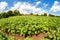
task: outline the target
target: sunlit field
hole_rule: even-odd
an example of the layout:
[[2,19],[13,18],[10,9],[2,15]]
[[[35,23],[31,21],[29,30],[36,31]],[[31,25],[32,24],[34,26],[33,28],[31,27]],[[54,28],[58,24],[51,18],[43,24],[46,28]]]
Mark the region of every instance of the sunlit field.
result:
[[60,0],[0,0],[0,40],[60,40]]
[[[31,36],[30,39],[33,35],[36,35],[36,36],[39,35],[40,33],[43,33],[47,36],[44,37],[45,40],[56,40],[57,39],[57,40],[60,40],[60,18],[59,17],[47,17],[47,16],[14,16],[15,17],[3,18],[3,19],[0,19],[0,29],[3,32],[3,35],[4,33],[9,34],[9,33],[13,35],[17,34],[23,37],[28,37]],[[5,38],[5,37],[2,37],[2,35],[0,35],[1,36],[1,38],[0,38],[1,40],[6,39],[7,37]],[[27,40],[29,40],[29,38],[27,38]],[[35,40],[32,38],[32,40]],[[14,40],[13,38],[12,40]],[[0,34],[2,34],[0,33]],[[44,39],[42,38],[42,39]],[[18,40],[18,39],[17,40]],[[26,40],[26,39],[25,40]]]

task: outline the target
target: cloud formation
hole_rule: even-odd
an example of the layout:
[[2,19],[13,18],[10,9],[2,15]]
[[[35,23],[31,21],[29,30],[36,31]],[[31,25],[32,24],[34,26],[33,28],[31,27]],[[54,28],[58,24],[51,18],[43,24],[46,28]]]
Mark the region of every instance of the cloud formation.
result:
[[[41,8],[37,8],[36,5],[33,5],[29,3],[25,2],[18,2],[16,3],[15,3],[13,7],[12,6],[10,10],[18,10],[22,13],[27,14],[32,13],[36,13],[40,14],[46,11]],[[38,4],[38,3],[37,2],[37,4]]]
[[55,12],[56,12],[60,11],[60,3],[57,1],[55,1],[51,9],[49,10]]
[[8,5],[8,3],[6,2],[0,2],[0,11],[3,11]]
[[36,6],[42,2],[38,1],[36,2]]
[[43,8],[45,8],[49,5],[46,3],[45,3],[43,4]]
[[[42,8],[39,7],[38,9],[37,7],[41,2],[39,0],[38,3],[37,1],[35,5],[34,5],[27,2],[18,2],[14,3],[14,5],[10,7],[9,11],[10,10],[15,11],[13,10],[18,10],[23,14],[27,14],[31,13],[38,14],[36,13],[40,14],[44,13],[48,13],[48,14],[52,12],[50,11],[57,12],[55,11],[60,11],[60,5],[58,1],[55,1],[55,2],[50,10],[48,10],[48,11],[43,8],[45,8],[49,5],[45,3],[44,3]],[[1,6],[0,10],[3,11],[8,5],[8,3],[6,2],[0,2],[0,8]],[[53,12],[53,14],[54,14],[54,13]]]

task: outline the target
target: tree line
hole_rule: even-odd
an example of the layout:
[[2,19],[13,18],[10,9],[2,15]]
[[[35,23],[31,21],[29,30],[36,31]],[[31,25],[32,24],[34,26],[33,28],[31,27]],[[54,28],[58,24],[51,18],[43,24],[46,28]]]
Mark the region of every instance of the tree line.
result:
[[6,12],[0,13],[0,19],[3,18],[7,18],[11,16],[18,16],[19,15],[20,16],[21,15],[19,11],[18,10],[12,11],[11,10]]
[[[34,15],[33,13],[27,14],[21,14],[18,10],[14,10],[14,11],[9,10],[9,11],[1,13],[0,14],[0,19],[3,18],[7,18],[11,16],[21,16],[26,15],[24,16],[28,15],[31,16],[29,15]],[[35,16],[47,16],[47,14],[48,13],[46,13],[39,15],[40,14],[36,14]],[[56,17],[54,16],[56,15],[49,14],[48,16],[49,16]],[[60,16],[56,16],[57,17],[60,17]]]

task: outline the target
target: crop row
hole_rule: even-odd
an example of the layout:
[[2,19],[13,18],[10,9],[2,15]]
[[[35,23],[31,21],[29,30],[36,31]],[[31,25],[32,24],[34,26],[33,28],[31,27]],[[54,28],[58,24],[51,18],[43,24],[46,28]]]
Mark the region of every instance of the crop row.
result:
[[[0,29],[5,32],[7,33],[18,34],[21,36],[26,36],[36,34],[43,33],[47,33],[48,36],[45,38],[52,39],[57,39],[57,36],[59,40],[60,38],[60,20],[59,22],[60,18],[56,17],[51,17],[37,16],[30,16],[32,17],[28,16],[15,16],[17,17],[13,17],[2,19],[0,19]],[[53,34],[54,34],[54,35],[53,36]],[[58,35],[59,35],[59,36],[58,37]]]

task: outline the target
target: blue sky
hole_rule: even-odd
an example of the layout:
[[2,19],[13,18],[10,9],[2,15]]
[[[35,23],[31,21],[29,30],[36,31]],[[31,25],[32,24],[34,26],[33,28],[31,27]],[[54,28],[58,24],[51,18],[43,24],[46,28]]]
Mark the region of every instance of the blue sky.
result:
[[[44,13],[44,12],[50,13],[55,15],[60,15],[60,0],[0,0],[0,10],[2,12],[2,11],[7,11],[8,10],[16,9],[19,10],[21,13],[24,13],[25,12],[25,13],[30,13],[30,12],[33,12],[33,13],[38,13],[38,14]],[[25,6],[24,8],[23,6]],[[28,9],[28,12],[27,12]],[[3,4],[3,5],[2,5]],[[17,5],[17,6],[16,5]],[[19,6],[20,5],[20,6]],[[16,6],[16,7],[15,6]],[[16,8],[17,7],[17,8]],[[31,8],[31,9],[30,9]],[[24,9],[24,10],[23,9]],[[34,10],[33,10],[34,9]],[[39,12],[40,11],[40,12]]]

